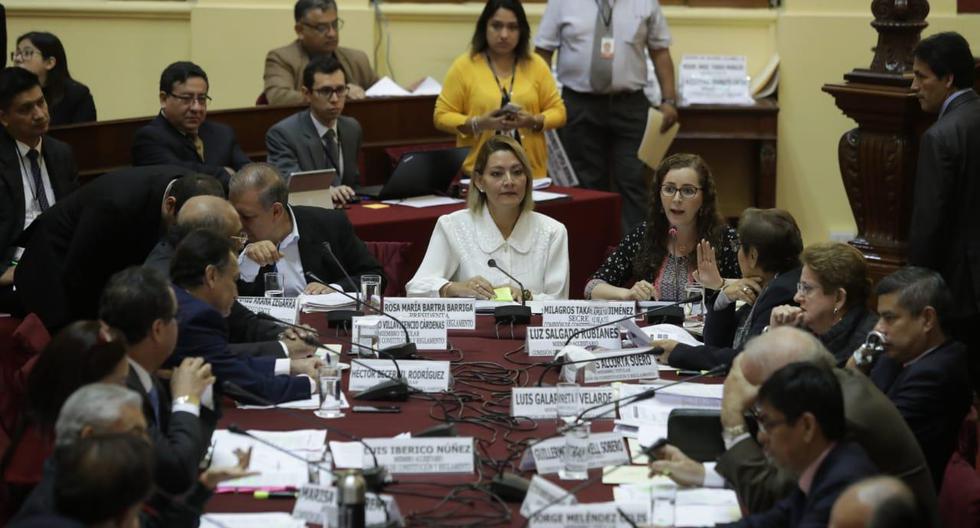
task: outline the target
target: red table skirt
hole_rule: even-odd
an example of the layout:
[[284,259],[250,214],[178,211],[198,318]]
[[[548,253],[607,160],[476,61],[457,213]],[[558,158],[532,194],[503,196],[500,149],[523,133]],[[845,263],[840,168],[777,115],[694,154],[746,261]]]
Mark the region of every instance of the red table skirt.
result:
[[[566,226],[569,237],[570,285],[570,298],[581,298],[588,278],[596,271],[603,261],[609,247],[618,245],[620,236],[620,199],[619,194],[575,188],[551,187],[547,191],[568,194],[570,198],[544,202],[536,205],[536,210],[561,222]],[[381,209],[370,209],[359,203],[346,211],[359,237],[365,241],[412,242],[404,265],[411,267],[410,272],[401,274],[410,279],[421,263],[424,256],[436,222],[439,217],[463,208],[464,204],[417,209],[404,206],[392,206]],[[399,284],[401,290],[405,284]]]

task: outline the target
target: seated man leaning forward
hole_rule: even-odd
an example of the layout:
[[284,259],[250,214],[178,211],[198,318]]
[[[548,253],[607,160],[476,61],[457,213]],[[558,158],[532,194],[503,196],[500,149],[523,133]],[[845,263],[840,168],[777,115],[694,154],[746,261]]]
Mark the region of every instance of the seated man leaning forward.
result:
[[275,166],[287,180],[296,172],[330,169],[337,171],[329,191],[333,202],[343,204],[355,197],[354,189],[360,185],[358,157],[362,139],[362,128],[355,118],[342,115],[349,88],[346,73],[336,58],[316,58],[307,65],[303,73],[303,96],[309,107],[276,123],[266,134],[269,163]]
[[335,57],[347,72],[351,99],[362,99],[365,95],[365,90],[377,82],[378,76],[371,67],[367,55],[362,51],[339,46],[339,33],[343,26],[343,19],[339,18],[336,0],[298,0],[294,7],[294,13],[296,40],[282,47],[269,51],[266,57],[264,75],[264,94],[270,104],[299,104],[303,102],[301,88],[304,68],[315,56]]
[[[569,287],[569,270],[567,232],[564,225],[549,217],[533,211],[532,182],[527,158],[521,146],[512,137],[497,135],[485,140],[475,161],[473,176],[469,188],[467,209],[442,216],[437,222],[425,256],[418,270],[406,287],[409,296],[426,297],[470,297],[480,299],[493,299],[498,297],[496,290],[509,287],[512,298],[530,300],[567,299]],[[524,286],[524,290],[499,270],[487,264],[492,259],[501,268],[518,279]]]
[[[355,291],[360,289],[360,277],[364,275],[378,275],[382,277],[382,292],[385,286],[382,268],[354,232],[353,226],[342,211],[313,207],[288,205],[288,191],[284,180],[272,164],[256,163],[245,167],[231,178],[229,199],[239,214],[249,242],[239,259],[241,269],[240,290],[243,295],[263,296],[264,292],[264,273],[279,272],[285,296],[296,296],[301,293],[314,294],[328,293],[332,290]],[[331,256],[331,252],[343,266],[343,270]],[[350,273],[350,281],[344,274]]]
[[278,359],[270,357],[244,357],[236,355],[229,350],[226,318],[237,295],[236,280],[238,273],[238,264],[229,238],[207,230],[198,230],[187,235],[178,246],[171,265],[171,275],[178,304],[178,338],[175,350],[164,366],[178,365],[185,357],[201,357],[210,364],[219,386],[229,381],[264,399],[276,403],[309,398],[316,390],[316,384],[313,380],[321,363],[317,358],[291,359]]
[[742,528],[781,527],[793,528],[827,525],[832,507],[839,495],[851,484],[879,472],[860,445],[844,439],[846,428],[843,398],[839,382],[830,369],[808,363],[792,363],[775,372],[759,389],[756,411],[759,428],[758,439],[775,464],[794,475],[797,480],[796,489],[766,512],[753,514],[730,526]]

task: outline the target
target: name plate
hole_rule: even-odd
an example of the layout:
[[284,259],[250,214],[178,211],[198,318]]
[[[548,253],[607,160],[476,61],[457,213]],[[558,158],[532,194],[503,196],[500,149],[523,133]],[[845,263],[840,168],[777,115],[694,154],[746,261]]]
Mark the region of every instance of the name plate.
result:
[[[570,327],[554,326],[550,327],[527,327],[526,332],[526,351],[529,356],[554,356],[564,345],[569,336],[575,332],[590,327],[586,326]],[[616,349],[621,348],[620,330],[616,325],[590,329],[576,336],[570,343],[581,347],[596,346],[607,349]]]
[[592,326],[606,323],[635,314],[637,305],[632,301],[544,301],[542,305],[542,316],[543,326]]
[[[450,378],[450,362],[446,361],[412,360],[398,360],[398,366],[408,385],[421,391],[430,393],[448,391]],[[349,379],[348,391],[361,391],[396,377],[398,371],[391,360],[383,359],[360,359],[351,362],[351,373]],[[384,374],[392,376],[387,378]]]
[[678,85],[680,92],[682,104],[751,104],[753,101],[751,97],[745,56],[697,55],[683,55],[678,69],[679,73]]
[[[444,350],[448,349],[447,320],[445,317],[436,319],[398,318],[408,332],[409,338],[419,349],[436,350]],[[378,348],[405,343],[405,332],[397,322],[387,317],[379,316],[365,316],[372,328],[376,328],[377,336],[376,336]],[[357,330],[364,327],[364,323],[359,323],[360,317],[356,317],[352,319],[353,328]],[[359,331],[352,332],[352,341],[364,344]]]
[[[379,465],[386,467],[393,474],[472,473],[475,469],[475,455],[473,437],[443,437],[441,438],[375,438],[363,440],[373,449]],[[372,455],[365,448],[364,457],[365,468],[373,463]]]
[[[514,387],[512,391],[511,400],[511,416],[541,419],[556,418],[557,412],[557,387],[542,387],[520,388]],[[581,387],[579,391],[579,402],[582,409],[609,402],[614,399],[614,389],[610,387]],[[600,418],[615,418],[615,406],[599,407],[587,413],[584,417],[593,419]]]
[[628,350],[624,350],[609,352],[594,352],[598,360],[587,364],[584,374],[585,383],[646,379],[659,379],[659,366],[654,355],[649,353],[650,347],[642,349],[637,349],[636,353],[624,357],[624,352],[628,353]]
[[410,318],[433,319],[447,319],[447,329],[451,330],[462,329],[475,329],[475,299],[385,297],[384,302],[384,310],[399,319]]
[[[327,485],[306,484],[301,487],[291,516],[303,520],[309,523],[320,524],[327,526],[336,526],[338,522],[338,506],[339,496],[337,488]],[[380,495],[369,492],[365,494],[365,510],[366,524],[382,524],[389,520],[401,520],[401,514],[393,497],[385,494]]]
[[[627,464],[630,460],[622,434],[615,432],[590,434],[588,450],[588,469],[613,465]],[[562,451],[565,445],[565,438],[560,436],[540,442],[531,448],[538,474],[558,473],[563,468]]]
[[[555,505],[534,516],[529,522],[529,526],[533,528],[628,528],[632,526],[646,526],[651,524],[650,503],[631,502],[627,503],[607,502],[569,505]],[[629,520],[623,518],[624,514]]]
[[532,514],[551,504],[560,505],[572,505],[577,504],[577,500],[573,493],[568,493],[568,491],[554,483],[538,475],[534,475],[529,486],[524,500],[520,509],[520,514],[526,518]]
[[264,313],[291,324],[297,324],[299,307],[298,297],[254,297],[246,296],[237,298],[238,302],[250,310],[255,313]]

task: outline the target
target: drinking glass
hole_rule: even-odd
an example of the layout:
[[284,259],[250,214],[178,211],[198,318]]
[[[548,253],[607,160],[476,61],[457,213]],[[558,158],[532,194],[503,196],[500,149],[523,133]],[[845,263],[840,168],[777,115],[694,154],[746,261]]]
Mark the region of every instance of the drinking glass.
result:
[[569,425],[564,434],[565,443],[562,452],[563,467],[559,472],[559,479],[564,480],[584,480],[588,478],[588,453],[590,430],[590,422],[581,422],[573,425]]
[[700,301],[687,303],[684,305],[685,321],[696,321],[700,322],[704,320],[705,309],[704,302],[704,287],[699,283],[690,283],[685,288],[685,298],[690,298],[696,296],[700,297]]
[[264,294],[265,297],[283,297],[283,293],[284,291],[282,283],[282,278],[279,272],[268,272],[264,274],[264,283],[265,287]]
[[581,413],[580,392],[579,384],[566,382],[559,382],[557,385],[556,403],[557,425],[559,427],[573,423],[577,418],[580,411]]
[[339,368],[335,366],[323,366],[318,370],[318,374],[321,400],[320,409],[315,413],[317,417],[325,418],[336,418],[344,416],[341,410],[341,372]]
[[376,310],[381,310],[383,306],[383,298],[381,290],[381,284],[382,280],[380,275],[361,275],[361,298],[363,303],[373,306]]

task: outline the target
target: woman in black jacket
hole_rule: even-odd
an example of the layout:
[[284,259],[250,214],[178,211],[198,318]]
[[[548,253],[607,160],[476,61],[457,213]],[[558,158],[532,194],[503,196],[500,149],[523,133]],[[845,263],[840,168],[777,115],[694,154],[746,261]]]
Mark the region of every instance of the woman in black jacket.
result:
[[93,98],[87,86],[74,80],[69,73],[64,47],[58,37],[48,32],[30,32],[18,37],[15,51],[10,54],[15,65],[28,70],[38,76],[49,108],[51,126],[96,121],[96,110]]

